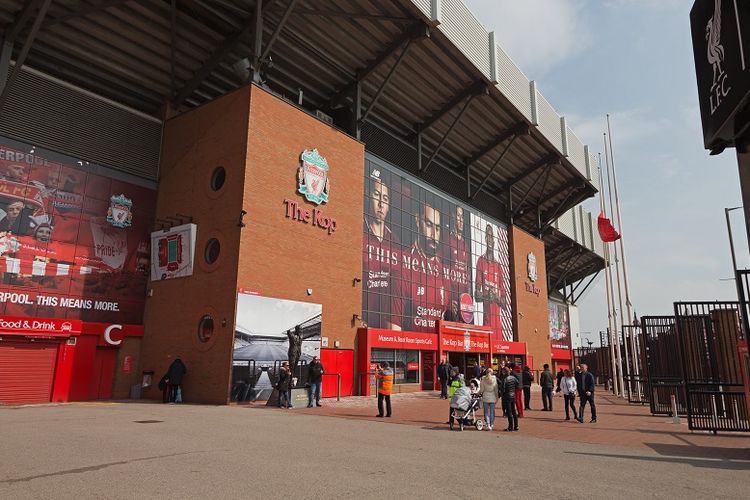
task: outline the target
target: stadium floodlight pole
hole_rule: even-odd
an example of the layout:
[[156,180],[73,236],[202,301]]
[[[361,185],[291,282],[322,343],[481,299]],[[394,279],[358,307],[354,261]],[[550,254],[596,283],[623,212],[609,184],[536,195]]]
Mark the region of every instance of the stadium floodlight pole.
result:
[[[608,328],[611,368],[611,376],[613,387],[613,391],[616,396],[619,392],[618,373],[615,356],[615,343],[612,336],[616,329],[615,321],[613,313],[614,308],[611,290],[611,282],[612,278],[609,257],[609,244],[603,241],[605,264],[605,280],[606,286],[607,308]],[[606,209],[604,199],[604,187],[602,183],[602,189],[599,194],[601,212],[606,215]],[[598,166],[600,182],[602,178],[601,159],[601,154],[599,154],[599,162]]]
[[[614,186],[615,205],[616,209],[617,224],[621,237],[619,241],[620,249],[620,253],[622,257],[622,271],[625,293],[625,303],[627,310],[627,316],[623,313],[623,318],[627,318],[629,322],[633,316],[633,307],[630,297],[629,284],[624,243],[624,237],[621,214],[616,170],[616,166],[614,158],[613,143],[610,120],[610,115],[606,114],[609,145],[609,149],[612,171],[612,179]],[[635,339],[635,334],[630,336],[630,344],[632,359],[632,368],[634,377],[640,374],[640,370]],[[636,391],[640,392],[640,387],[636,386]]]
[[[618,375],[619,377],[621,391],[620,396],[625,397],[625,385],[622,355],[622,348],[624,348],[625,354],[625,368],[628,368],[629,362],[629,357],[627,345],[621,346],[620,339],[620,332],[622,331],[624,337],[624,331],[623,327],[625,323],[624,314],[622,288],[621,284],[619,260],[616,242],[612,242],[612,253],[614,257],[614,269],[617,285],[617,293],[619,301],[619,317],[615,308],[615,321],[616,327],[619,323],[619,329],[615,330],[615,348],[619,371]],[[607,133],[604,134],[605,158],[605,162],[607,174],[607,187],[609,202],[610,214],[614,214],[612,180],[608,152]],[[615,303],[614,280],[612,282],[612,290],[613,304]],[[630,392],[630,386],[628,382],[627,388]]]

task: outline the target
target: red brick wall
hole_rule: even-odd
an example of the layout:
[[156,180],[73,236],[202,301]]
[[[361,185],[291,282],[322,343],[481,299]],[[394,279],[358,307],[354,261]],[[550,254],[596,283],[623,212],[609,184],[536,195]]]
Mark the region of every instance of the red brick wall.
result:
[[[357,325],[352,319],[354,314],[361,315],[361,283],[354,283],[354,278],[361,278],[362,226],[362,212],[364,176],[364,145],[345,134],[257,87],[252,89],[246,177],[244,188],[244,208],[248,213],[245,219],[247,226],[242,232],[238,274],[238,285],[258,292],[265,296],[322,304],[322,335],[328,337],[331,348],[338,339],[341,349],[353,349]],[[316,207],[297,192],[297,170],[302,150],[316,148],[329,163],[330,195],[329,201]],[[325,216],[336,219],[337,229],[331,234],[322,228],[287,218],[285,199],[293,200],[308,210],[319,209]],[[309,288],[314,291],[309,297],[305,291]]]
[[[145,328],[140,367],[142,371],[154,371],[154,385],[144,393],[144,397],[160,398],[162,394],[154,387],[176,356],[181,356],[189,371],[184,381],[185,401],[224,404],[228,399],[233,342],[240,232],[238,224],[241,209],[245,173],[250,89],[244,88],[166,122],[164,130],[156,220],[182,213],[191,216],[198,227],[194,271],[191,277],[149,283],[153,293],[146,301]],[[205,314],[210,314],[215,320],[214,336],[206,343],[200,342],[197,335],[199,320]],[[214,265],[207,265],[203,258],[206,242],[211,238],[217,238],[221,245],[220,257]],[[225,166],[227,173],[226,182],[221,190],[214,192],[210,189],[210,179],[215,167]]]
[[[517,341],[527,342],[528,353],[533,356],[535,369],[540,369],[545,362],[551,364],[551,354],[549,338],[549,325],[548,300],[544,245],[542,241],[530,235],[517,227],[512,226],[510,231],[511,261],[511,287],[513,291],[512,303],[513,309],[514,336]],[[528,277],[528,255],[531,251],[536,257],[537,280],[533,283]]]

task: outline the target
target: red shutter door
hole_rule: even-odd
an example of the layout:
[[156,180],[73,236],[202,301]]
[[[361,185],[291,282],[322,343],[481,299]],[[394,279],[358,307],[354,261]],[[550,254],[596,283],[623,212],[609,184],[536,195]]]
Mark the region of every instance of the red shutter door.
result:
[[58,343],[49,342],[12,342],[0,342],[0,403],[11,404],[40,403],[50,401],[57,354]]

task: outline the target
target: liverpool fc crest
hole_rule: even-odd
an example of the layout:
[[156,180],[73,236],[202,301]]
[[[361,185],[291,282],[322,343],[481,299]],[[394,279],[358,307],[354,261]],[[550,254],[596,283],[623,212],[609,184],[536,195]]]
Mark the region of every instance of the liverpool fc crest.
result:
[[116,227],[123,228],[131,226],[132,222],[132,215],[131,211],[133,202],[123,194],[111,196],[110,201],[111,203],[107,213],[107,221]]
[[317,205],[328,201],[330,185],[328,174],[329,167],[325,158],[320,155],[317,149],[303,151],[300,158],[300,164],[297,175],[298,181],[298,192],[304,195],[307,200]]
[[527,256],[527,267],[528,277],[530,281],[535,282],[538,278],[536,263],[536,257],[531,251]]

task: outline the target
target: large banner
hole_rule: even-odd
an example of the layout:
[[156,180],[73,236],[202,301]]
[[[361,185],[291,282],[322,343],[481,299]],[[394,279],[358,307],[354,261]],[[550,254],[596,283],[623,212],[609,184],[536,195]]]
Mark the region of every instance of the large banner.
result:
[[549,303],[549,335],[551,348],[556,349],[571,349],[571,344],[570,327],[568,311],[568,305],[551,301]]
[[153,190],[104,175],[104,168],[0,137],[0,315],[78,319],[97,322],[141,324],[149,263],[149,232],[152,224],[156,194]]
[[481,214],[473,212],[446,196],[435,193],[396,170],[367,159],[365,175],[363,262],[363,318],[368,327],[414,331],[434,331],[436,321],[441,319],[492,326],[495,340],[512,340],[508,236],[506,227],[490,221]]

